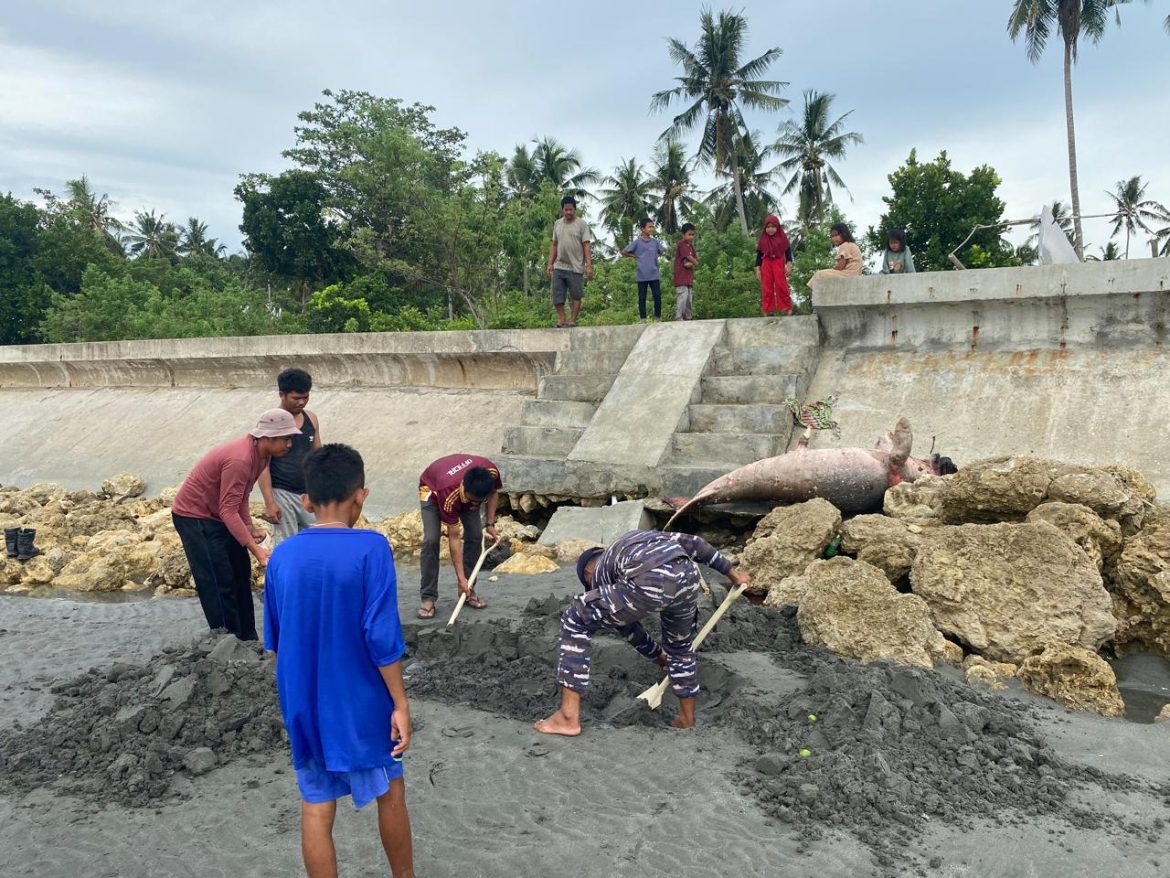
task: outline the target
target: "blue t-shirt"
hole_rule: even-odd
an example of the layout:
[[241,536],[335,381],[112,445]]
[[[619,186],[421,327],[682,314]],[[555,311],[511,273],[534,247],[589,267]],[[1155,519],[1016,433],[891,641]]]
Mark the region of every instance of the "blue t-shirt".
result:
[[381,533],[345,528],[312,528],[285,540],[273,551],[266,569],[264,612],[265,648],[275,651],[278,695],[296,769],[314,759],[330,771],[355,771],[391,763],[390,724],[393,702],[378,669],[398,661],[405,651],[397,601],[396,576],[390,545]]
[[667,251],[664,244],[656,238],[644,239],[638,234],[623,252],[633,254],[637,263],[636,281],[651,281],[660,279],[659,257]]

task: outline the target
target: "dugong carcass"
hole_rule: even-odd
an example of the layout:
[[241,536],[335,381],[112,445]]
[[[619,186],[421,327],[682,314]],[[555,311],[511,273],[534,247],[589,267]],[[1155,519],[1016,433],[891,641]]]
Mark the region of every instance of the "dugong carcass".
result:
[[941,475],[956,472],[957,468],[950,459],[933,454],[928,458],[911,458],[912,432],[908,420],[900,418],[892,433],[873,449],[857,448],[807,449],[807,439],[803,439],[794,451],[745,465],[709,483],[676,511],[664,529],[668,529],[677,517],[692,507],[712,503],[767,500],[782,503],[796,503],[819,497],[827,500],[844,513],[849,514],[880,510],[886,489],[901,482],[912,482],[925,474]]

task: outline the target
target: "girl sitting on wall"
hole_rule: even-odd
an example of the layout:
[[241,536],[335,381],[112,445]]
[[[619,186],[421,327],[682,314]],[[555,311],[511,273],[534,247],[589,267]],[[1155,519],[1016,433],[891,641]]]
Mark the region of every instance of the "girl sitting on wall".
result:
[[809,289],[815,289],[815,285],[820,279],[834,277],[848,277],[859,276],[862,272],[862,255],[847,225],[843,223],[837,223],[830,228],[830,240],[837,252],[835,268],[829,269],[823,269],[814,273],[808,283]]

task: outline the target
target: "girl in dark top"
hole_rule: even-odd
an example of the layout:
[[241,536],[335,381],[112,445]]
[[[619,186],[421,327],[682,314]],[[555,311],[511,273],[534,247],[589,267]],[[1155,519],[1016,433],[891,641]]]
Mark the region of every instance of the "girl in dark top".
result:
[[761,283],[761,309],[766,316],[791,313],[792,305],[787,275],[792,258],[789,240],[777,216],[770,215],[765,219],[764,230],[757,241],[756,274]]
[[887,247],[884,254],[882,267],[879,273],[888,274],[916,273],[912,256],[907,245],[905,232],[899,229],[893,229],[887,233]]

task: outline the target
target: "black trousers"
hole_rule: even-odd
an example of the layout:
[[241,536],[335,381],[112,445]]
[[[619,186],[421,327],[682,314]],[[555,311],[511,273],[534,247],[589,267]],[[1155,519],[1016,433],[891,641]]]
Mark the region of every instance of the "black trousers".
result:
[[638,300],[640,316],[643,320],[647,318],[647,291],[651,291],[653,298],[653,313],[655,318],[661,318],[661,287],[660,280],[654,280],[650,281],[638,281]]
[[257,634],[251,584],[251,562],[248,552],[233,536],[221,521],[186,517],[172,513],[172,519],[181,541],[194,578],[199,599],[210,630],[226,629],[242,640],[257,640]]
[[[420,600],[435,602],[438,596],[439,559],[441,535],[441,522],[438,507],[434,502],[420,503],[423,527],[423,540],[421,550],[421,573]],[[480,555],[483,528],[480,507],[462,510],[460,520],[462,526],[464,575],[469,577]]]

